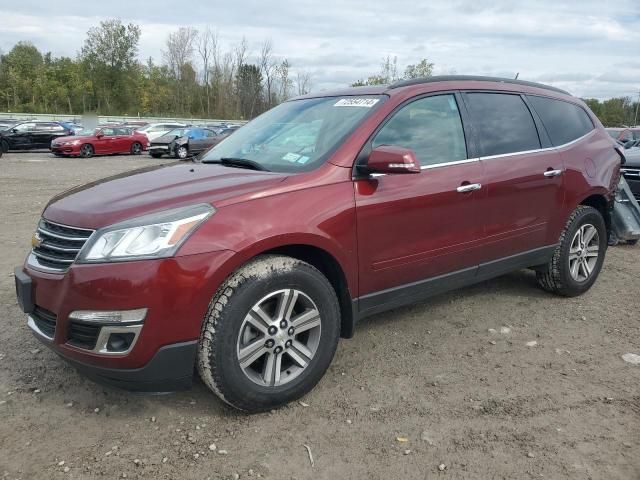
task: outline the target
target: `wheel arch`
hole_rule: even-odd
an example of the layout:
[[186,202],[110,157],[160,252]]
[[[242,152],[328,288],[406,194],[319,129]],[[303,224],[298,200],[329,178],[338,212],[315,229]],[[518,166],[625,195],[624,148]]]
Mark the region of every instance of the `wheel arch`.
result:
[[348,285],[346,276],[342,267],[336,258],[329,252],[319,247],[306,244],[293,244],[277,247],[263,252],[260,254],[277,254],[292,257],[310,264],[317,269],[329,280],[335,291],[339,301],[339,305],[341,313],[341,326],[340,330],[342,338],[352,338],[354,334],[356,314],[354,304]]
[[597,193],[588,196],[578,203],[580,205],[589,206],[594,208],[600,212],[604,219],[607,230],[607,233],[609,233],[611,229],[611,215],[613,207],[613,200],[608,200],[604,193]]
[[249,251],[237,252],[226,264],[224,269],[227,273],[227,277],[231,275],[245,264],[258,256],[270,254],[288,256],[308,263],[317,269],[327,278],[334,289],[338,298],[341,315],[341,323],[340,330],[342,338],[349,338],[353,337],[357,317],[355,303],[351,294],[345,268],[337,258],[325,248],[306,242],[294,242],[277,245],[270,244],[264,245],[259,248],[253,248]]

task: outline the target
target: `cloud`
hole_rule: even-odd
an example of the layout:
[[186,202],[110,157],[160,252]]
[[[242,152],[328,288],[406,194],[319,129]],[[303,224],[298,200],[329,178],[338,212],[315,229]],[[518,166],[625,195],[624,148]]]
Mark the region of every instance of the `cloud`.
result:
[[567,89],[576,95],[603,98],[620,95],[633,95],[640,87],[640,63],[634,61],[640,40],[640,3],[635,0],[619,0],[614,7],[598,0],[567,1],[533,0],[525,3],[506,0],[451,0],[375,2],[359,0],[325,0],[320,4],[315,0],[242,0],[235,2],[174,2],[158,0],[152,3],[118,0],[111,0],[108,5],[78,0],[66,0],[63,12],[57,5],[34,0],[23,0],[11,4],[11,10],[0,8],[3,27],[0,31],[0,49],[7,51],[19,40],[30,40],[42,50],[73,57],[81,47],[86,31],[104,18],[118,16],[141,26],[140,59],[151,57],[160,62],[167,34],[183,25],[201,29],[208,26],[218,31],[223,48],[229,48],[246,36],[254,60],[263,39],[272,38],[275,54],[289,59],[293,68],[312,73],[314,89],[340,87],[377,72],[383,56],[397,56],[400,70],[424,57],[435,63],[435,72],[507,76],[546,82]]

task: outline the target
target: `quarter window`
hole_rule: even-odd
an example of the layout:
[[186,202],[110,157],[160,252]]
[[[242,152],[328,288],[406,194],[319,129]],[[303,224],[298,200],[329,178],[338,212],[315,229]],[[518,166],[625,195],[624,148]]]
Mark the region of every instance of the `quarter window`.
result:
[[591,120],[585,111],[577,105],[567,102],[544,97],[534,96],[528,96],[527,98],[540,117],[551,140],[553,146],[563,145],[583,136],[592,130],[594,126]]
[[486,156],[498,155],[539,149],[541,146],[537,130],[531,114],[523,100],[519,95],[494,93],[467,93],[466,98],[474,126],[476,130],[481,151],[481,155]]
[[382,128],[375,136],[372,143],[373,148],[382,145],[395,145],[413,150],[422,165],[431,165],[467,159],[467,153],[463,128],[455,96],[451,94],[426,97],[415,101],[401,108]]

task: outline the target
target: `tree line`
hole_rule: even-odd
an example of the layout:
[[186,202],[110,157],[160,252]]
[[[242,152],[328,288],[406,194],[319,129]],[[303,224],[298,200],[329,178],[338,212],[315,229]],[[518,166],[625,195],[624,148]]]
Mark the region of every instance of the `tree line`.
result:
[[250,119],[292,96],[308,93],[311,87],[311,75],[299,70],[294,73],[288,60],[275,55],[271,40],[264,40],[258,53],[251,57],[246,38],[231,48],[223,49],[217,33],[210,28],[200,31],[186,26],[168,34],[160,63],[149,57],[144,63],[137,59],[141,30],[139,26],[113,19],[104,21],[89,30],[80,51],[75,58],[42,53],[30,42],[19,41],[8,53],[0,55],[0,110],[12,112],[81,114],[90,110],[102,115],[161,116]]
[[[271,40],[264,40],[258,52],[251,54],[246,39],[224,50],[217,33],[209,27],[201,31],[185,26],[168,34],[160,63],[149,57],[144,63],[137,59],[141,29],[137,24],[123,24],[120,20],[110,19],[89,30],[80,51],[75,58],[42,53],[30,42],[19,41],[7,54],[0,54],[0,110],[23,113],[58,113],[79,114],[90,111],[105,115],[196,117],[238,119],[250,119],[292,96],[308,93],[313,85],[310,73],[293,69],[288,59],[275,55]],[[400,80],[432,76],[434,64],[425,59],[400,69],[397,58],[388,56],[382,60],[379,72],[353,82],[352,86],[387,84]],[[638,121],[638,102],[628,96],[606,100],[584,99],[606,127],[632,125]]]

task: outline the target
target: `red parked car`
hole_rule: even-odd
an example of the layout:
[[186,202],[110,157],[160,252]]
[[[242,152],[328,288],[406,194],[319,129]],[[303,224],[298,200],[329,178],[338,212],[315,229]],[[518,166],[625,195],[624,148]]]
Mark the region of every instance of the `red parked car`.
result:
[[136,391],[166,391],[190,387],[195,364],[204,383],[226,403],[246,411],[264,411],[301,397],[319,381],[333,358],[339,337],[353,337],[356,323],[365,317],[518,269],[532,268],[543,290],[566,296],[581,295],[593,285],[604,262],[614,194],[623,155],[584,102],[558,89],[522,81],[476,77],[434,77],[381,86],[310,95],[287,101],[247,124],[206,153],[199,164],[159,166],[72,189],[52,199],[42,214],[26,263],[15,270],[16,290],[32,331],[43,342],[92,378]]
[[148,139],[144,134],[140,133],[129,127],[113,126],[115,127],[99,127],[92,131],[82,132],[74,136],[62,137],[52,140],[50,150],[57,156],[78,156],[86,158],[96,155],[121,154],[126,154],[139,155],[148,148]]

